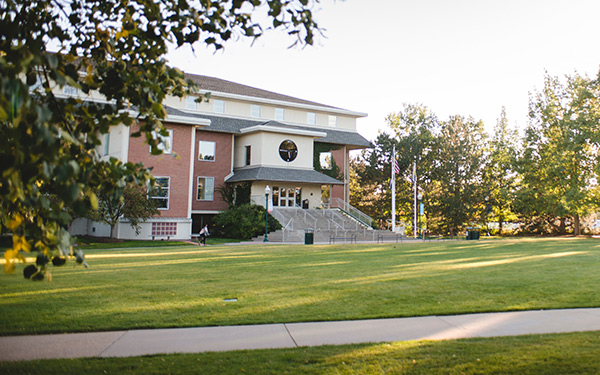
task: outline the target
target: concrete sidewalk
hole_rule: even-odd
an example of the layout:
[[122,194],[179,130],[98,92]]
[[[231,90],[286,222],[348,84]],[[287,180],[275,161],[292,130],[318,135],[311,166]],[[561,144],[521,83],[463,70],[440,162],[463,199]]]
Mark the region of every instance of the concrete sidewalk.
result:
[[306,346],[335,345],[358,343],[424,340],[440,340],[479,337],[506,336],[600,330],[600,308],[583,308],[579,309],[546,310],[458,315],[369,320],[235,326],[121,331],[107,332],[28,336],[0,337],[0,361],[32,360],[38,359],[93,357],[122,357],[169,353],[195,353],[209,351],[224,351],[250,349],[289,348]]

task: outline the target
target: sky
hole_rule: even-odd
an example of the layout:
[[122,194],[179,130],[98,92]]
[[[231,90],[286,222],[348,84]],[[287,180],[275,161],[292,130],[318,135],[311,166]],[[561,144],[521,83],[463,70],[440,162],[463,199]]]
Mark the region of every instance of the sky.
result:
[[491,132],[504,106],[509,124],[522,130],[526,125],[530,93],[541,91],[545,74],[561,77],[577,73],[595,78],[600,69],[600,0],[323,0],[315,7],[315,19],[325,30],[314,46],[288,48],[293,41],[282,31],[273,31],[252,43],[242,39],[227,43],[223,52],[197,45],[193,53],[189,47],[171,51],[168,56],[170,63],[186,72],[216,77],[292,96],[367,114],[369,116],[357,120],[357,131],[371,141],[381,131],[390,131],[385,119],[388,114],[402,111],[403,103],[424,104],[443,121],[454,114],[484,121],[485,129]]

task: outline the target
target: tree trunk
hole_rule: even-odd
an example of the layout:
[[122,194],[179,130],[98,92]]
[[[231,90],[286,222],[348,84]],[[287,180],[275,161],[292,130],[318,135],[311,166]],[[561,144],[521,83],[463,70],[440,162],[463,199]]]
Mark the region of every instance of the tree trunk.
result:
[[499,219],[498,221],[499,225],[499,229],[498,234],[500,236],[502,236],[503,227],[503,223],[502,219]]
[[111,225],[110,234],[110,238],[111,240],[114,239],[114,235],[116,224],[112,224],[114,225]]
[[575,214],[573,218],[574,222],[574,234],[575,236],[579,236],[581,233],[580,216],[577,214]]

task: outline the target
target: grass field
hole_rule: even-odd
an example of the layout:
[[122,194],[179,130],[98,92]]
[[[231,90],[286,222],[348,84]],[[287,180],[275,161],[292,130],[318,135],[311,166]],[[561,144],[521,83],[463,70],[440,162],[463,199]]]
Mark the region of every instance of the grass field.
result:
[[[1,274],[0,335],[130,329],[357,319],[467,313],[476,312],[599,306],[600,300],[600,241],[592,239],[520,239],[515,240],[446,241],[413,244],[357,245],[286,245],[186,246],[149,248],[87,250],[86,257],[91,269],[75,267],[72,262],[63,267],[52,267],[52,282],[35,283],[22,279],[22,266],[12,275]],[[226,302],[235,297],[238,302]]]
[[[51,268],[53,281],[36,283],[22,279],[22,264],[14,275],[0,274],[0,335],[148,328],[356,319],[495,311],[600,306],[600,241],[593,239],[509,239],[505,240],[456,241],[410,244],[308,246],[304,245],[166,246],[138,248],[86,248],[89,269],[74,266],[72,261],[62,268]],[[177,355],[166,355],[113,359],[92,358],[0,363],[0,374],[122,374],[538,374],[600,374],[600,332],[426,342],[411,342]],[[237,302],[225,302],[231,298],[237,298]]]

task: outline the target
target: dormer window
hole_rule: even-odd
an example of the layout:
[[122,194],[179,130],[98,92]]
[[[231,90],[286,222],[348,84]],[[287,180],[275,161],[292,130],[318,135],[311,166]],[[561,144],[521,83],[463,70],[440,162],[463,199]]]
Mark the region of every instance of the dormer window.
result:
[[274,119],[278,121],[284,121],[285,117],[285,112],[283,108],[275,108],[275,112]]
[[223,100],[214,100],[213,105],[214,105],[213,110],[216,113],[225,113],[225,101]]
[[261,116],[261,109],[260,105],[256,105],[252,104],[251,107],[251,117],[256,118],[260,118]]
[[330,127],[337,127],[337,117],[335,116],[330,115],[328,118],[328,123]]
[[196,97],[192,96],[187,96],[186,99],[186,109],[191,110],[197,110],[197,106]]

